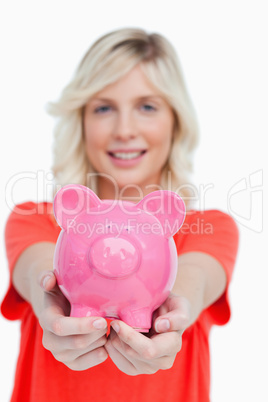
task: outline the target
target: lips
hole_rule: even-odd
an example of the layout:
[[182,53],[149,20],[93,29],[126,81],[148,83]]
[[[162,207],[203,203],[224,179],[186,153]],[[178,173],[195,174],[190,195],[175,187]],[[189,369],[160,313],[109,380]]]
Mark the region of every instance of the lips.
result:
[[118,150],[108,151],[107,153],[113,165],[120,168],[129,168],[134,167],[134,166],[139,164],[144,157],[144,156],[147,152],[147,150],[143,149],[134,149],[128,150],[116,149]]
[[112,157],[116,159],[123,160],[132,160],[138,158],[146,152],[146,150],[126,150],[122,151],[117,150],[119,151],[108,151],[108,154]]

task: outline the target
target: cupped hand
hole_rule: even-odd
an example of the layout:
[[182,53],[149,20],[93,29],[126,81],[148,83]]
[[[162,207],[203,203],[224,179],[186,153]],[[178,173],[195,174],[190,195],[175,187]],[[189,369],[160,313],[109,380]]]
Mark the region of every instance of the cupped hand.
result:
[[100,317],[69,317],[70,307],[69,302],[62,293],[57,285],[56,277],[52,271],[43,271],[39,277],[39,283],[44,292],[44,308],[42,312],[39,316],[39,321],[43,331],[43,346],[52,353],[55,359],[63,363],[72,370],[84,370],[97,365],[105,361],[108,356],[107,352],[104,347],[107,341],[106,333],[107,331],[107,323],[105,319]]
[[123,372],[133,376],[141,374],[152,374],[160,370],[165,370],[171,368],[174,362],[176,355],[180,351],[182,343],[182,335],[185,329],[189,326],[190,320],[190,306],[188,300],[182,297],[171,294],[163,304],[153,315],[153,326],[149,333],[145,335],[137,331],[121,321],[117,320],[111,323],[111,332],[107,342],[105,348],[116,366]]

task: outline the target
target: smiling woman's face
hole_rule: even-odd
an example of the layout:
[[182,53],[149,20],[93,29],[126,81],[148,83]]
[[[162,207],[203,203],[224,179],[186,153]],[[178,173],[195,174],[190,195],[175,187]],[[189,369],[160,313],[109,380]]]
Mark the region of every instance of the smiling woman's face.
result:
[[[139,65],[121,79],[106,87],[89,100],[85,108],[84,117],[84,129],[86,153],[96,171],[113,177],[120,189],[125,186],[134,185],[139,186],[144,195],[153,189],[146,191],[146,186],[160,183],[161,171],[167,160],[171,146],[174,122],[173,111],[167,102],[147,79]],[[99,194],[101,198],[112,198],[114,194],[108,194],[107,179],[105,183],[99,178]]]

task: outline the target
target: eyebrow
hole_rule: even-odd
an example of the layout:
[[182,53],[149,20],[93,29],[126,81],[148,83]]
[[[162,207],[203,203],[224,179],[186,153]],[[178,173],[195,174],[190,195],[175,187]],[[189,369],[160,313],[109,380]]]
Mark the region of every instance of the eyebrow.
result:
[[[141,96],[137,98],[133,98],[136,100],[136,99],[141,100],[155,99],[156,100],[163,100],[163,98],[159,95],[153,95],[148,94],[148,95]],[[109,102],[114,101],[114,99],[110,98],[94,97],[94,96],[89,100],[92,101]]]

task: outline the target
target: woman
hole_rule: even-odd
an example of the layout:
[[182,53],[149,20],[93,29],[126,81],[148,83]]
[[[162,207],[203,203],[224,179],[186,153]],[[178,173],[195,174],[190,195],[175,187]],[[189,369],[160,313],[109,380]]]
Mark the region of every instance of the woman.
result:
[[51,105],[51,112],[59,118],[55,132],[54,173],[57,187],[69,183],[79,183],[91,187],[101,199],[126,199],[136,202],[150,192],[160,188],[177,191],[184,198],[188,211],[184,225],[174,237],[178,253],[178,274],[172,293],[154,315],[151,329],[147,337],[119,320],[111,321],[111,332],[107,336],[107,321],[102,317],[69,318],[70,305],[58,288],[52,269],[55,245],[60,229],[53,218],[51,203],[26,203],[18,206],[9,218],[6,229],[6,242],[11,278],[10,287],[0,309],[8,319],[22,319],[21,343],[12,401],[61,401],[113,400],[118,401],[209,401],[209,359],[208,336],[212,324],[224,324],[229,320],[230,314],[227,292],[236,256],[238,237],[236,226],[229,216],[218,211],[192,211],[187,200],[190,194],[188,176],[191,166],[191,153],[197,141],[197,126],[193,109],[184,83],[175,52],[169,42],[160,35],[147,33],[139,29],[122,29],[103,36],[89,50],[80,64],[72,81],[64,90],[58,103]]

